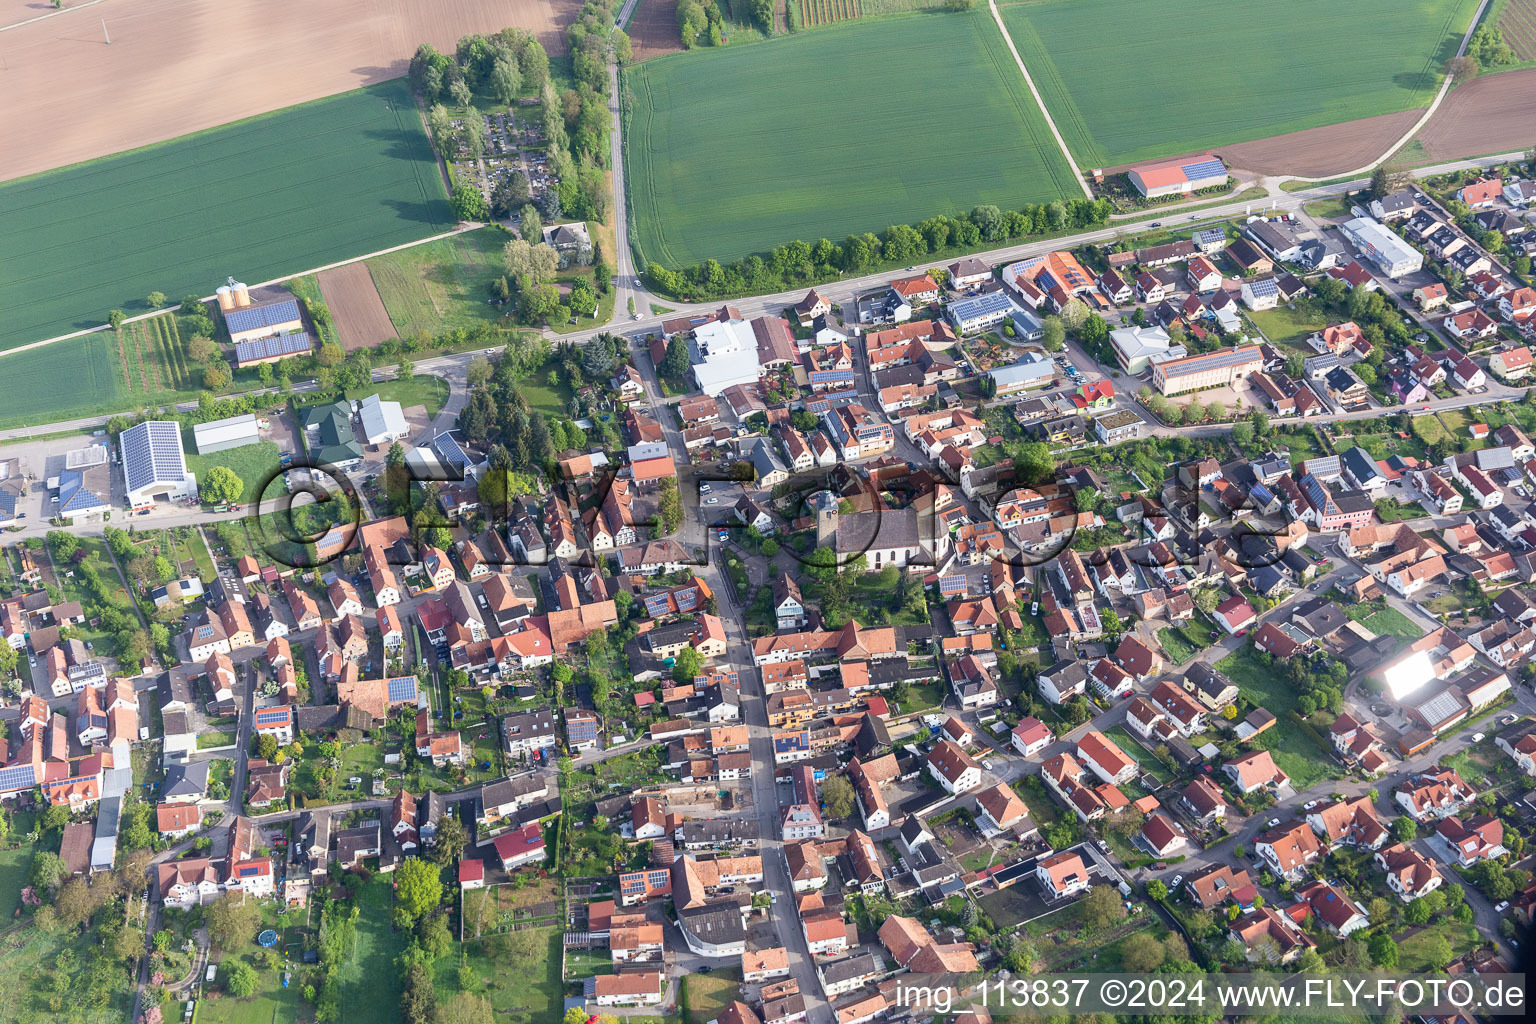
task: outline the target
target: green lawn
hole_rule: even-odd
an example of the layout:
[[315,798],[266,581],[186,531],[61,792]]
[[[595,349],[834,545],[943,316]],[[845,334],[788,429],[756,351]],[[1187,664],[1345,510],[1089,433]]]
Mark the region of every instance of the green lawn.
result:
[[1428,631],[1415,623],[1405,615],[1390,607],[1384,607],[1365,618],[1362,623],[1366,628],[1379,635],[1386,634],[1400,637],[1410,640],[1417,640]]
[[355,954],[338,968],[343,1024],[368,1024],[398,1018],[401,972],[396,969],[396,959],[405,948],[407,936],[392,927],[391,914],[394,903],[392,883],[388,875],[379,875],[358,891],[357,902],[360,912],[356,922]]
[[[527,399],[531,411],[541,412],[547,417],[569,418],[570,413],[568,406],[573,394],[569,381],[559,373],[557,363],[552,359],[542,368],[530,374],[517,384],[518,391]],[[552,384],[550,378],[551,373],[555,375]]]
[[[0,185],[0,349],[104,323],[109,309],[144,313],[148,293],[159,289],[174,301],[187,292],[209,293],[229,273],[254,283],[423,237],[452,226],[444,187],[407,81],[398,79],[166,142]],[[79,389],[76,362],[52,351],[60,378]]]
[[1295,710],[1297,694],[1280,673],[1260,664],[1251,648],[1244,646],[1217,663],[1216,668],[1238,685],[1242,698],[1256,706],[1266,708],[1278,718],[1270,734],[1274,737],[1267,746],[1276,765],[1290,777],[1294,791],[1300,792],[1335,774],[1323,751],[1289,719],[1289,713]]
[[1306,339],[1326,326],[1326,320],[1313,320],[1305,318],[1295,310],[1285,306],[1278,306],[1272,309],[1260,311],[1249,311],[1245,313],[1271,342],[1288,350],[1309,356],[1317,354],[1307,343]]
[[773,39],[762,45],[676,54],[644,62],[626,73],[628,185],[639,257],[673,267],[713,259],[735,259],[793,239],[837,238],[993,203],[1006,208],[1081,195],[994,23],[984,9],[962,13],[919,14],[845,23]]
[[424,404],[429,416],[435,416],[448,397],[449,387],[446,381],[439,377],[426,375],[418,375],[408,380],[389,381],[347,391],[346,398],[359,400],[378,393],[381,400],[399,402],[403,409]]
[[1430,966],[1426,958],[1427,948],[1436,935],[1442,936],[1449,941],[1455,957],[1475,949],[1483,940],[1472,923],[1463,924],[1446,917],[1410,936],[1399,941],[1399,960],[1398,969],[1405,972],[1414,972],[1436,969],[1439,965]]
[[691,974],[686,977],[688,996],[688,1019],[682,1024],[706,1024],[720,1016],[733,1000],[740,998],[741,972],[739,968],[723,968],[711,974]]
[[[511,1024],[542,1024],[559,1018],[564,990],[560,976],[561,928],[532,929],[463,943],[459,956],[440,961],[437,968],[437,991],[440,998],[458,991],[457,973],[460,963],[471,966],[479,980],[479,991],[491,1001],[497,1022],[507,1021]],[[507,954],[496,954],[486,947],[503,941],[512,944]],[[395,1020],[398,1015],[392,1011],[377,1020]]]
[[11,849],[0,850],[0,920],[10,922],[21,899],[21,890],[27,885],[34,852],[34,844],[25,841],[26,834],[34,827],[34,815],[16,811],[11,820],[11,836],[21,841]]
[[372,259],[367,264],[383,303],[398,333],[404,338],[421,331],[434,335],[483,320],[503,321],[501,308],[488,305],[490,283],[504,274],[500,253],[511,235],[500,227],[492,226]]
[[274,441],[262,441],[258,443],[206,454],[196,454],[191,440],[192,430],[188,428],[183,430],[187,468],[202,481],[206,472],[215,466],[224,466],[235,472],[246,485],[241,498],[242,502],[253,503],[258,495],[258,490],[279,467],[279,447]]
[[1002,7],[1003,18],[1052,115],[1081,167],[1109,167],[1424,106],[1438,88],[1438,69],[1459,43],[1478,0],[1288,0],[1282,18],[1265,17],[1260,7],[1218,0],[1143,0],[1131,7],[1120,0],[1044,0]]
[[1210,627],[1201,622],[1190,621],[1177,626],[1169,626],[1158,631],[1157,638],[1171,660],[1178,664],[1182,664],[1212,644]]

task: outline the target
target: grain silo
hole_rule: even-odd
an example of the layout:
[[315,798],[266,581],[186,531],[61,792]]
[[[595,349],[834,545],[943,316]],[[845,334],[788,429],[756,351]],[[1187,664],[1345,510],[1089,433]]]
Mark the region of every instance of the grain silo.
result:
[[251,300],[247,285],[243,283],[235,283],[233,286],[234,293],[237,305],[241,307],[246,307],[251,305]]
[[220,286],[216,291],[216,296],[220,310],[226,312],[232,310],[236,304],[233,291],[229,286]]

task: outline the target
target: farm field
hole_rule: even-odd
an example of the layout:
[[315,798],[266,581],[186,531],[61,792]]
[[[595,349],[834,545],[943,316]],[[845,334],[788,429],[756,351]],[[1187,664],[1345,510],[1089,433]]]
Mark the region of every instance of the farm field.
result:
[[1502,5],[1496,12],[1496,17],[1489,17],[1489,21],[1496,23],[1506,43],[1512,47],[1523,60],[1536,60],[1536,0],[1503,0]]
[[[461,35],[518,26],[535,33],[553,59],[566,53],[564,30],[582,6],[580,0],[442,0],[429,4],[387,0],[332,0],[320,6],[309,0],[225,0],[221,3],[189,5],[181,0],[134,0],[132,12],[107,12],[112,44],[106,47],[98,17],[66,14],[7,32],[6,82],[13,95],[27,95],[28,103],[0,106],[0,180],[6,180],[145,145],[403,76],[417,43],[428,42],[449,53]],[[29,14],[41,14],[47,0],[28,0]]]
[[[0,185],[0,305],[8,312],[0,326],[0,350],[103,323],[110,308],[139,314],[151,290],[175,297],[194,291],[204,295],[228,273],[252,283],[424,237],[452,226],[444,186],[405,81],[396,81],[259,117],[151,147]],[[285,155],[279,160],[252,159],[260,153]]]
[[[628,166],[635,244],[641,257],[673,268],[710,258],[733,259],[791,240],[841,237],[989,203],[1010,207],[1080,194],[999,33],[985,10],[966,13],[918,14],[839,24],[750,46],[670,56],[643,63],[628,73]],[[952,97],[967,96],[964,110],[956,110]]]
[[370,347],[397,335],[383,304],[366,263],[355,263],[319,273],[316,277],[321,296],[330,310],[342,345],[348,351]]
[[1438,68],[1456,50],[1478,0],[1360,0],[1346,5],[1327,0],[1291,0],[1280,12],[1217,0],[1143,0],[1133,6],[1121,0],[1044,0],[1001,7],[1004,21],[1048,108],[1081,166],[1111,167],[1425,106],[1438,88]]
[[107,333],[99,333],[0,358],[0,373],[5,401],[0,408],[0,427],[11,427],[59,420],[61,416],[107,415],[121,411],[125,404],[126,393],[120,368],[116,340]]
[[481,320],[501,320],[501,310],[488,304],[490,283],[505,274],[500,253],[511,235],[500,227],[487,227],[365,261],[385,310],[397,333],[404,338],[422,332],[436,334]]

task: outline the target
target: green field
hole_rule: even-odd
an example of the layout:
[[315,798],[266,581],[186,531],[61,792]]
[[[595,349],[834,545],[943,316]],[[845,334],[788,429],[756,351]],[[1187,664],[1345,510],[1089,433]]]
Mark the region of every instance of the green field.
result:
[[422,331],[434,335],[481,320],[501,320],[501,310],[488,304],[490,282],[505,274],[501,257],[502,249],[511,236],[500,227],[488,227],[369,260],[368,267],[390,319],[402,338]]
[[152,146],[0,185],[0,349],[104,323],[109,309],[145,312],[145,295],[157,289],[175,300],[187,292],[208,293],[230,273],[253,283],[416,239],[450,228],[452,217],[437,165],[405,80],[395,80]]
[[643,258],[674,268],[712,258],[735,259],[793,239],[832,239],[992,203],[1005,207],[1081,195],[1000,35],[986,10],[967,13],[920,14],[843,23],[746,47],[672,55],[644,62],[628,73],[626,143],[635,246]]
[[[246,485],[241,501],[248,503],[257,500],[259,487],[268,481],[279,465],[279,447],[275,442],[265,441],[203,455],[197,454],[191,440],[192,429],[184,428],[183,439],[187,467],[202,481],[207,471],[215,466],[224,466],[232,470]],[[274,486],[274,491],[280,490],[281,484]]]
[[1456,50],[1478,0],[1290,0],[1279,6],[1212,0],[1041,0],[1001,7],[1004,21],[1056,124],[1082,167],[1109,167],[1425,106],[1439,86],[1439,67]]
[[0,407],[0,426],[10,427],[56,421],[62,413],[74,416],[105,415],[121,411],[129,403],[120,371],[113,366],[118,356],[116,339],[106,333],[100,333],[0,358],[0,379],[5,400]]

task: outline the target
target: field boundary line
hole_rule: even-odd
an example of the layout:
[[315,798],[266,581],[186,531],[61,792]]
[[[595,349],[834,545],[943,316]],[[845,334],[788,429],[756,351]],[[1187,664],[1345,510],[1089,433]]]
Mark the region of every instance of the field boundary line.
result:
[[[298,277],[315,274],[457,236],[487,226],[478,222],[467,222],[454,229],[413,241],[313,268],[299,271],[250,285],[249,288],[260,288],[283,283]],[[96,327],[84,329],[0,351],[0,358],[113,329],[108,323]],[[126,318],[122,322],[127,325],[181,310],[178,304]],[[203,302],[214,301],[215,295],[201,297]]]
[[104,2],[106,0],[87,0],[72,7],[61,8],[18,22],[0,26],[0,32],[21,27],[32,24],[73,11],[88,8]]
[[1085,197],[1092,200],[1093,195],[1056,124],[1047,108],[1043,98],[1020,55],[1002,19],[995,0],[988,0],[990,13],[1011,53],[1047,124]]

